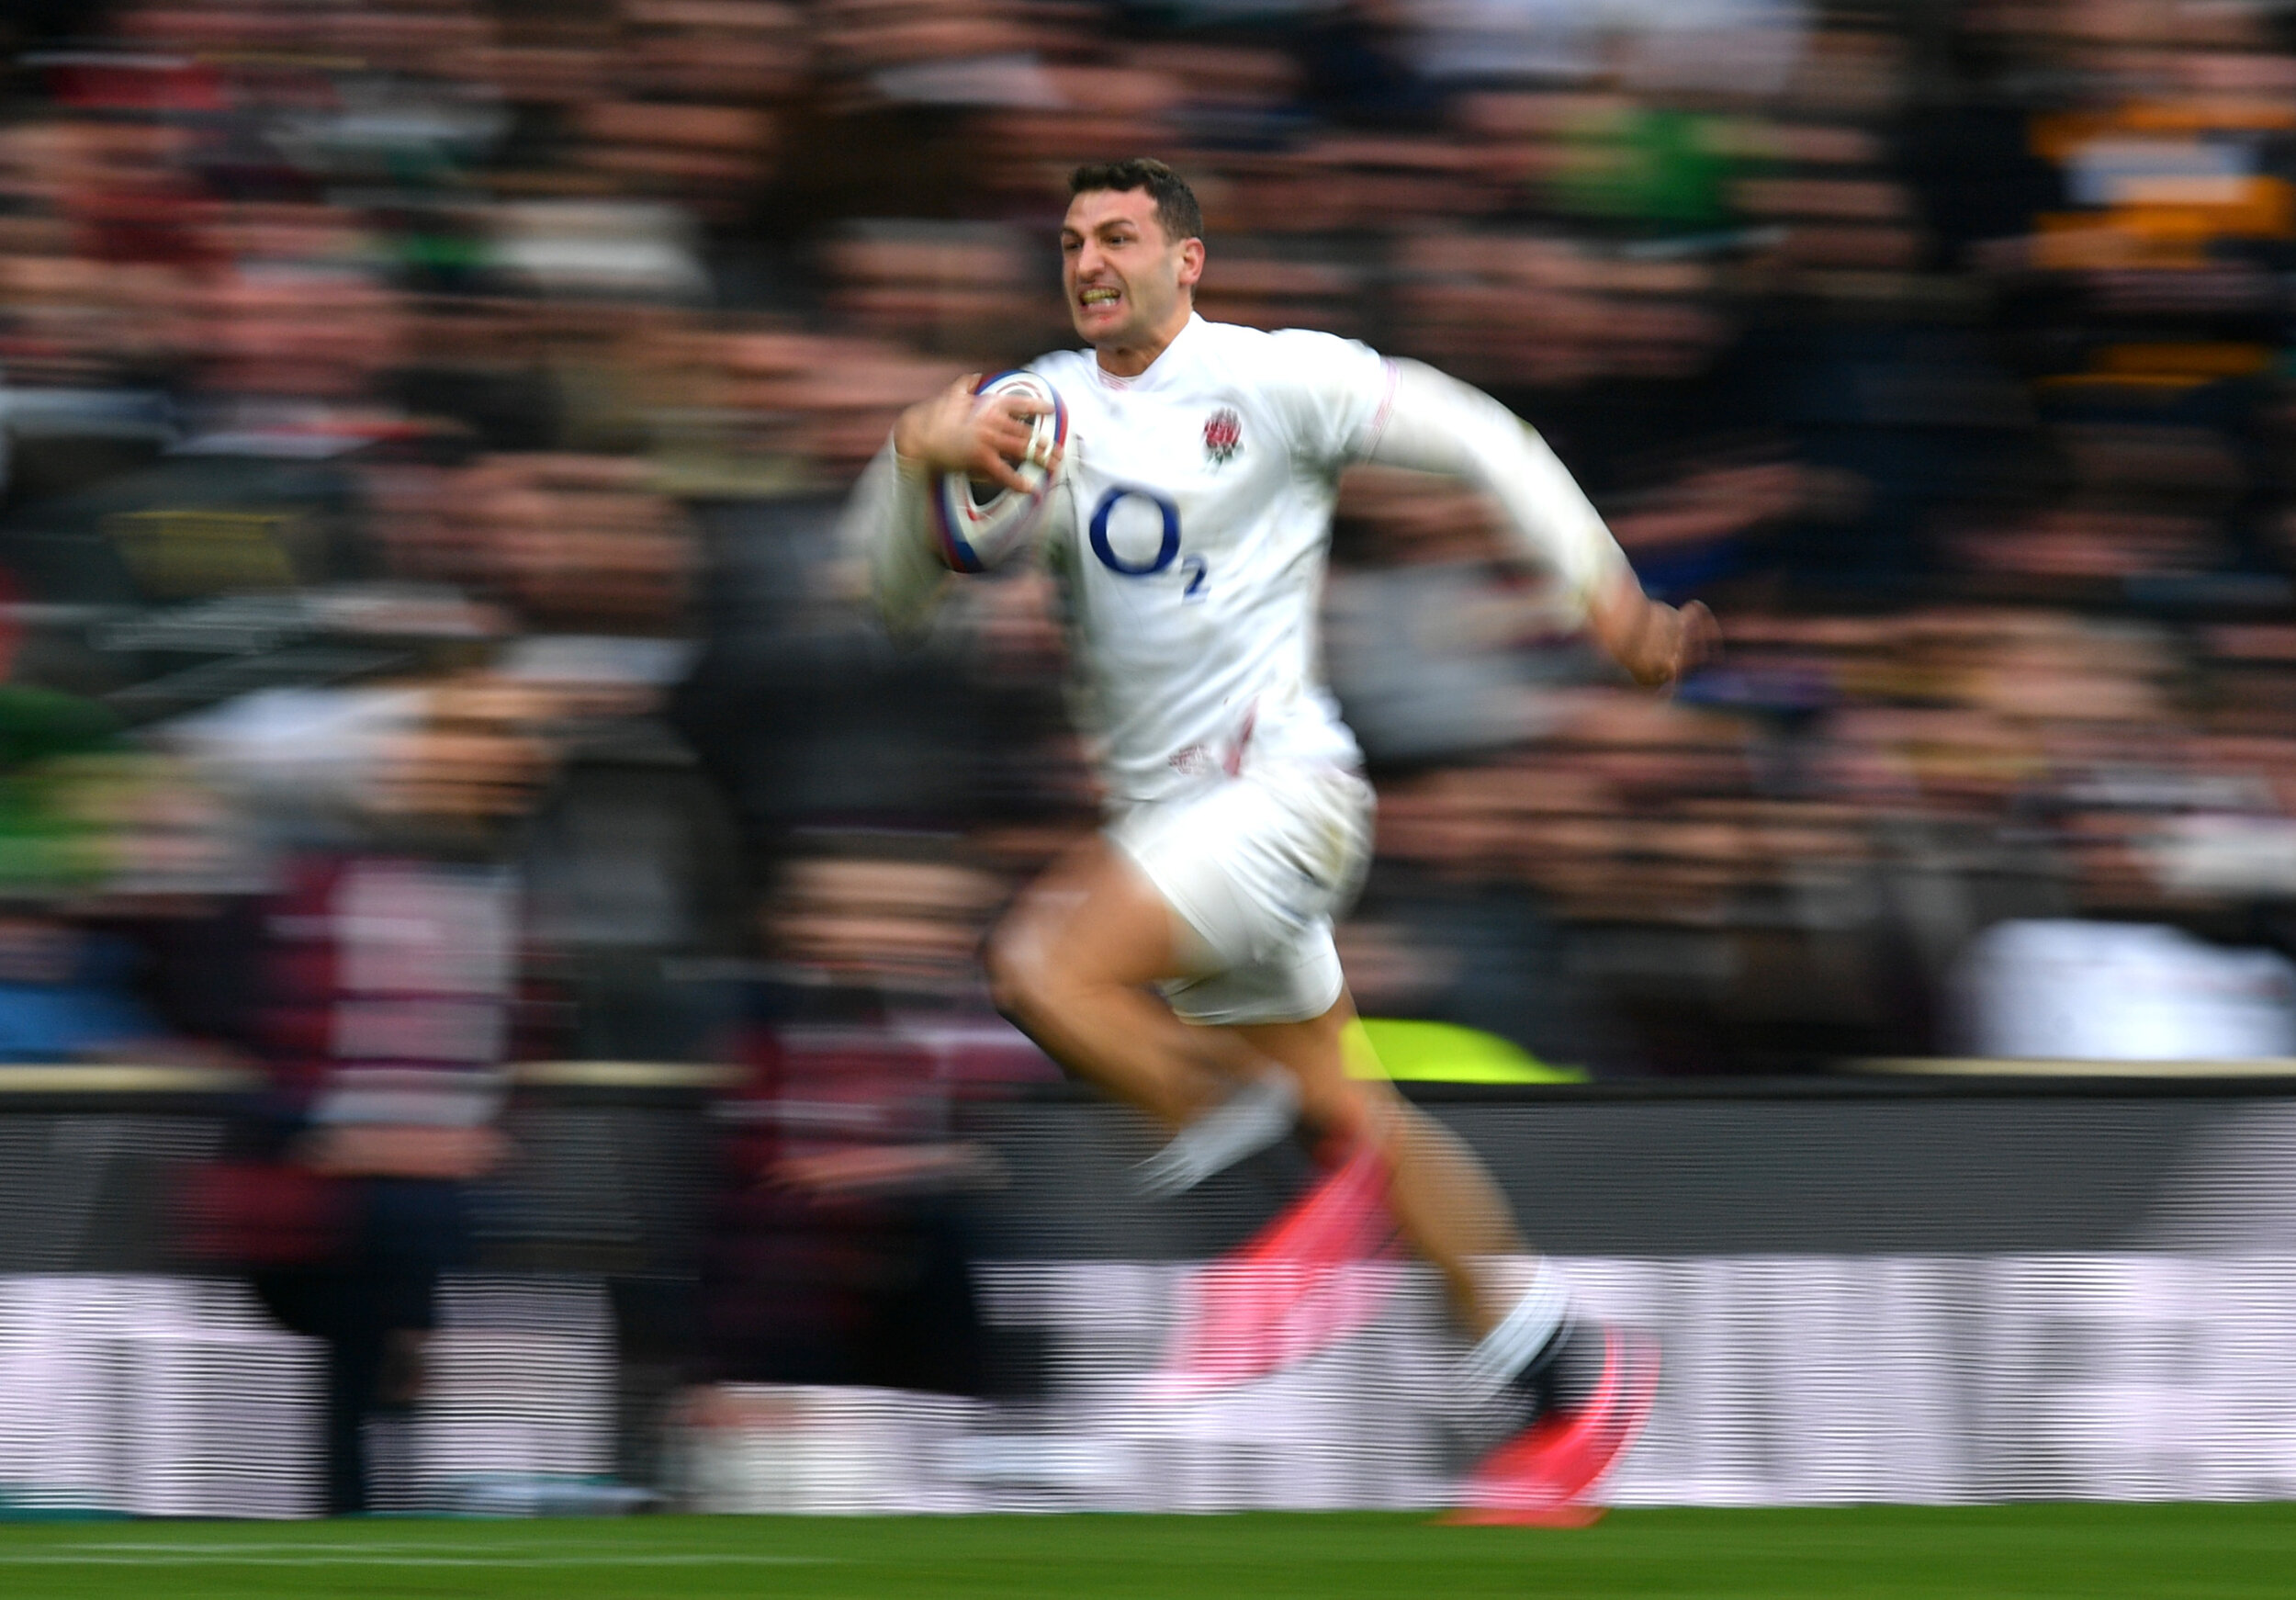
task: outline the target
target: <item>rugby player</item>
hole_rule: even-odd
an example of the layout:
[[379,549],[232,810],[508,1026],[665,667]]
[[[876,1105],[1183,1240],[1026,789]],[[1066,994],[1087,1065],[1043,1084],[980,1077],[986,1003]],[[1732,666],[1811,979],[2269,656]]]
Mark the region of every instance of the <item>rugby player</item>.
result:
[[[1163,1123],[1171,1140],[1140,1174],[1149,1190],[1174,1193],[1289,1134],[1297,1123],[1379,1175],[1367,1192],[1441,1274],[1473,1347],[1457,1373],[1470,1400],[1514,1409],[1523,1428],[1469,1476],[1462,1493],[1471,1516],[1570,1521],[1642,1425],[1655,1387],[1656,1349],[1645,1336],[1576,1314],[1555,1268],[1505,1272],[1530,1255],[1496,1186],[1467,1148],[1384,1083],[1349,1076],[1342,1037],[1353,1017],[1332,934],[1370,857],[1374,803],[1356,745],[1321,679],[1316,621],[1339,471],[1360,460],[1456,476],[1493,499],[1518,553],[1554,573],[1589,632],[1638,684],[1667,686],[1716,649],[1719,631],[1704,605],[1670,606],[1647,598],[1602,519],[1540,438],[1493,400],[1434,370],[1317,331],[1266,332],[1204,321],[1192,307],[1206,259],[1199,208],[1185,181],[1160,161],[1136,159],[1078,168],[1060,237],[1067,310],[1086,347],[1033,362],[1069,408],[1064,512],[1048,521],[1045,558],[1059,581],[1109,803],[1108,825],[1025,890],[991,936],[986,961],[996,1003],[1064,1066]],[[928,530],[929,488],[945,473],[1026,490],[1018,472],[1036,402],[1008,395],[983,403],[965,379],[906,410],[849,507],[849,535],[867,547],[879,607],[895,626],[915,626],[946,577]],[[1308,1211],[1367,1188],[1332,1182]]]

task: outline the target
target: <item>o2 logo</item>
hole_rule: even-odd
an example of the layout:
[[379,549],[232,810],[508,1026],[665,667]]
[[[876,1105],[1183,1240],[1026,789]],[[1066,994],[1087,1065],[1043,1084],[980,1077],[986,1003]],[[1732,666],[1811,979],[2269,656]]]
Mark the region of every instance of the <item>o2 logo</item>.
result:
[[[1126,578],[1146,578],[1164,572],[1177,563],[1187,581],[1181,598],[1191,601],[1201,599],[1206,591],[1208,567],[1203,556],[1191,554],[1182,560],[1179,509],[1173,501],[1154,490],[1137,486],[1115,485],[1106,490],[1095,507],[1088,522],[1088,541],[1095,557],[1109,570]],[[1138,500],[1154,508],[1159,518],[1160,535],[1154,555],[1142,559],[1130,559],[1118,552],[1111,541],[1109,528],[1112,513],[1126,500]]]

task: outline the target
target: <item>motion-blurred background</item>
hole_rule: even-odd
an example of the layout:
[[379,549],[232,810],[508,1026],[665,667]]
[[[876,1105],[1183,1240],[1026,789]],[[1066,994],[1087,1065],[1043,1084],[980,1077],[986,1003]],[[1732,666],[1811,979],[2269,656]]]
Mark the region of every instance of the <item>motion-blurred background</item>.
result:
[[[10,1280],[16,1327],[175,1328],[300,1374],[329,1430],[278,1504],[361,1506],[457,1425],[438,1394],[538,1384],[546,1324],[602,1373],[581,1447],[501,1446],[504,1472],[669,1482],[665,1438],[787,1424],[738,1379],[1045,1395],[1043,1351],[985,1329],[1060,1322],[1035,1289],[984,1312],[983,1252],[1124,1256],[1123,1203],[1090,1248],[1045,1220],[1101,1192],[1028,1188],[1068,1109],[1054,1069],[986,1010],[972,954],[1003,897],[1095,816],[1041,576],[966,582],[928,648],[898,655],[871,627],[832,525],[844,488],[911,399],[1068,342],[1052,238],[1074,163],[1154,152],[1192,179],[1210,231],[1205,315],[1345,332],[1487,387],[1550,438],[1657,592],[1714,604],[1731,654],[1670,703],[1629,693],[1563,633],[1538,577],[1504,569],[1484,509],[1447,484],[1363,470],[1345,486],[1327,607],[1329,669],[1380,787],[1379,857],[1342,951],[1392,1066],[1435,1079],[1593,1079],[1581,1108],[1784,1077],[1841,1095],[1915,1065],[2115,1061],[2249,1072],[2296,1054],[2296,7],[2270,0],[1166,0],[15,1],[0,34],[0,1059],[17,1063],[9,1268],[175,1275]],[[2111,1102],[2109,1128],[1961,1100],[1941,1124],[1856,1132],[1905,1159],[1865,1218],[1951,1216],[1936,1232],[1860,1234],[1822,1183],[1750,1207],[1775,1248],[2109,1247],[2215,1180],[2185,1161],[2204,1113]],[[1721,1142],[1669,1166],[1638,1123],[1573,1171],[1522,1123],[1516,1197],[1648,1219],[1586,1249],[1657,1249],[1699,1201],[1603,1190],[1619,1171],[1787,1165],[1877,1183],[1846,1121],[1772,1129],[1745,1102],[1679,1138]],[[0,1492],[137,1504],[116,1467],[12,1456],[0,1424]],[[1503,1144],[1525,1103],[1460,1099],[1448,1114]],[[254,1284],[257,1313],[165,1299],[215,1280]],[[1031,1446],[1007,1475],[1052,1495],[1070,1470]],[[384,1444],[394,1406],[433,1433]],[[1147,1253],[1211,1248],[1210,1222]]]

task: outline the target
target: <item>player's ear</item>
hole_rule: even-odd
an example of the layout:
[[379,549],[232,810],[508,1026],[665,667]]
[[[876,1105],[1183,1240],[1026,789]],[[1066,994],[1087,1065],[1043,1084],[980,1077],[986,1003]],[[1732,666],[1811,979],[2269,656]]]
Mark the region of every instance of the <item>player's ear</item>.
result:
[[1179,286],[1192,290],[1202,276],[1207,253],[1200,238],[1191,238],[1183,242],[1180,247],[1180,261],[1177,280]]

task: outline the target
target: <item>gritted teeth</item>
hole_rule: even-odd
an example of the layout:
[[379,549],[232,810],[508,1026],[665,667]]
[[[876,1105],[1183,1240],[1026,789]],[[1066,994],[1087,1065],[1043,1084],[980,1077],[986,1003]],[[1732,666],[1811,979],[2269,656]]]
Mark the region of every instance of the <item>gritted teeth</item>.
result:
[[1120,291],[1114,288],[1095,287],[1084,289],[1079,296],[1080,302],[1088,305],[1114,302],[1121,297]]

